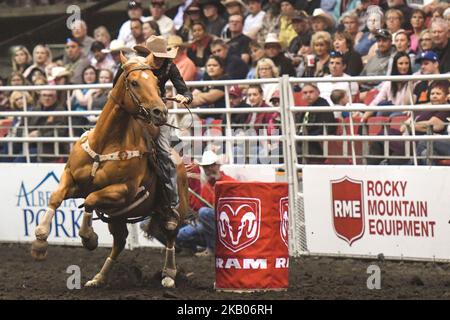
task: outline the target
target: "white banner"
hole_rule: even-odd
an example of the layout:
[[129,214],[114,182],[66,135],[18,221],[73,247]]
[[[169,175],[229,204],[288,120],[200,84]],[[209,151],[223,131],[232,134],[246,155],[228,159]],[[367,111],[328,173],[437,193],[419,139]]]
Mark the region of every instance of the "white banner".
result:
[[304,205],[307,247],[309,252],[316,254],[365,255],[376,256],[381,253],[386,257],[432,259],[450,259],[450,167],[372,166],[307,166],[303,172]]

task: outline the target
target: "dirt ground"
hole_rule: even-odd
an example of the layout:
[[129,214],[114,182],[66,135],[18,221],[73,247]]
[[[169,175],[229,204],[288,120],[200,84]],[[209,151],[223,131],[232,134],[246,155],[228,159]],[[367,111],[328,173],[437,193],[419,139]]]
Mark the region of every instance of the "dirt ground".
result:
[[[450,264],[437,263],[373,260],[364,260],[307,256],[297,259],[290,259],[290,288],[284,292],[266,292],[241,294],[216,292],[213,288],[214,274],[214,257],[198,258],[182,252],[176,255],[179,272],[176,289],[161,288],[159,276],[163,261],[162,250],[145,248],[133,250],[125,250],[113,270],[107,285],[100,289],[67,290],[66,279],[71,275],[65,272],[70,265],[77,265],[81,268],[82,284],[93,277],[100,269],[109,251],[107,248],[99,248],[92,253],[80,247],[72,247],[50,246],[47,260],[43,262],[35,262],[29,255],[30,245],[0,244],[0,299],[124,299],[174,299],[193,300],[238,299],[251,300],[346,299],[450,299]],[[367,269],[370,264],[377,264],[381,270],[381,289],[369,290],[366,285],[368,276]]]

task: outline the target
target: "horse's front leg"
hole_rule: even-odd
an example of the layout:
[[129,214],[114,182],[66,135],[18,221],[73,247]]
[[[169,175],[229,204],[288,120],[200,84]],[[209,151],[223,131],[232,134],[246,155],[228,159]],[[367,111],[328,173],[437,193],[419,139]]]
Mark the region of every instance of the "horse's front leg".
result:
[[177,272],[175,257],[175,244],[176,236],[178,232],[178,229],[170,231],[166,229],[165,231],[166,237],[166,250],[164,266],[162,272],[162,282],[161,282],[164,287],[169,288],[175,287],[175,280]]
[[74,193],[76,189],[73,178],[69,170],[70,169],[64,169],[60,182],[56,191],[53,192],[50,198],[49,205],[43,217],[40,221],[38,225],[35,230],[35,234],[36,240],[32,241],[31,256],[37,260],[43,260],[46,258],[48,245],[47,240],[50,230],[50,226],[56,210],[60,205],[64,199],[70,198]]

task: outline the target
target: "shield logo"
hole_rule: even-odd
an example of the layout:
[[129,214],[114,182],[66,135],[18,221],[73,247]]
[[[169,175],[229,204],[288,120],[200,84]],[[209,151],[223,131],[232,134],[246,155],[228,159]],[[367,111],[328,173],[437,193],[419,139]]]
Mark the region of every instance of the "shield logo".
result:
[[280,234],[283,241],[287,248],[288,246],[288,239],[289,231],[288,233],[289,227],[289,212],[288,207],[289,209],[289,204],[288,197],[284,197],[280,199],[280,213]]
[[233,252],[237,252],[247,247],[256,242],[260,234],[261,214],[261,208],[260,199],[239,197],[224,197],[218,199],[217,206],[217,236],[221,244]]
[[354,242],[362,237],[364,233],[365,225],[363,201],[363,182],[358,180],[354,180],[346,176],[338,180],[331,180],[332,206],[332,214],[334,230],[337,236],[347,242],[351,246],[353,242]]

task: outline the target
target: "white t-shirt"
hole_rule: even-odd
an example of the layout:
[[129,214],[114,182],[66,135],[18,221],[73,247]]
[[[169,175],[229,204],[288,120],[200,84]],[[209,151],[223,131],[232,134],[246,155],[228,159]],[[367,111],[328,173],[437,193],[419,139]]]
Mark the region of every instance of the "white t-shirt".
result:
[[256,34],[262,27],[263,23],[263,19],[266,13],[264,11],[260,11],[257,15],[253,16],[254,15],[250,14],[245,18],[245,20],[243,28],[243,32],[246,36],[249,32]]
[[[321,82],[317,84],[320,91],[320,96],[328,101],[328,102],[332,107],[334,104],[330,98],[332,91],[338,89],[345,90],[350,97],[350,91],[348,82]],[[353,96],[359,92],[359,87],[358,83],[354,82],[350,82],[351,88],[351,92],[352,96]],[[344,73],[342,77],[344,78],[351,77],[350,75]],[[332,76],[331,75],[327,75],[323,77],[326,78],[331,78]]]
[[[160,19],[156,21],[159,27],[162,36],[167,39],[172,33],[174,29],[174,21],[165,15],[162,15]],[[154,20],[154,18],[152,17],[144,17],[143,22]]]

